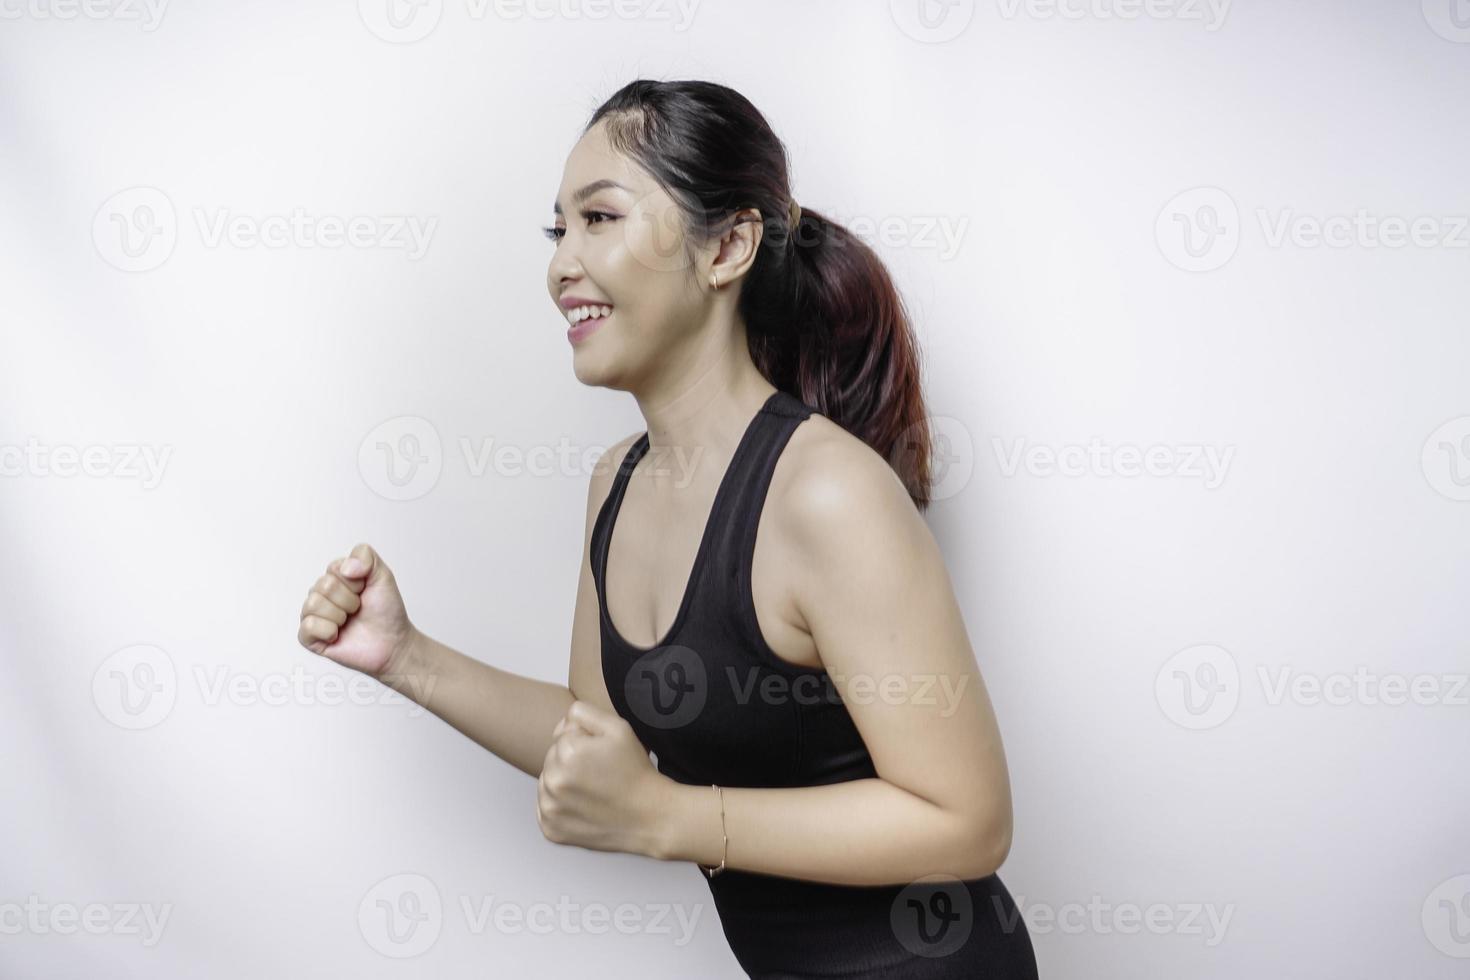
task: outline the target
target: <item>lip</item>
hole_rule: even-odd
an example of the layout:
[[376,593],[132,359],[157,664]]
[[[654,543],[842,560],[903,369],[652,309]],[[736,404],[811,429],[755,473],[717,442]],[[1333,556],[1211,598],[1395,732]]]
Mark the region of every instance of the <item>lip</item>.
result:
[[585,320],[570,326],[567,332],[568,339],[571,344],[576,345],[601,328],[611,317],[613,313],[601,318]]

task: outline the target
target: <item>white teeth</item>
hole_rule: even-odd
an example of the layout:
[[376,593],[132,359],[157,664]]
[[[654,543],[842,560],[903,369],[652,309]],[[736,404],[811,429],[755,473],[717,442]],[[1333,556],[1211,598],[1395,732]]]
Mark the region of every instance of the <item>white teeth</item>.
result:
[[604,305],[602,306],[586,306],[574,308],[568,312],[568,318],[571,323],[575,324],[591,317],[604,317],[610,315],[612,307]]

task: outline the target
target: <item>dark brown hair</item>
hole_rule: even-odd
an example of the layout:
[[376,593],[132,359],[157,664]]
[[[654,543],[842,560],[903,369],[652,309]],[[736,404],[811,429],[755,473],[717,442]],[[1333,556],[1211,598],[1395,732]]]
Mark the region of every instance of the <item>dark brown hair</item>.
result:
[[746,326],[753,363],[774,386],[793,395],[869,445],[892,465],[920,512],[930,504],[930,432],[920,384],[919,350],[905,307],[881,259],[848,229],[803,205],[797,228],[789,228],[788,211],[792,198],[787,151],[758,110],[734,89],[708,81],[639,79],[626,84],[595,110],[583,133],[605,121],[610,144],[644,168],[680,206],[692,265],[694,248],[726,232],[736,211],[754,207],[765,222],[760,248],[744,284],[738,307]]

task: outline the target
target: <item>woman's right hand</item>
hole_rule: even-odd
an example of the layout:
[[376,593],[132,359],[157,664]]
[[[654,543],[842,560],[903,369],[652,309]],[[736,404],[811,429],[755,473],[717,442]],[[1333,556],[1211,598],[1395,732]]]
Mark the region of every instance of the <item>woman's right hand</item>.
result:
[[331,561],[326,572],[312,586],[302,606],[298,641],[308,650],[378,679],[395,671],[418,632],[408,618],[394,575],[383,560],[368,544],[359,544],[344,558]]

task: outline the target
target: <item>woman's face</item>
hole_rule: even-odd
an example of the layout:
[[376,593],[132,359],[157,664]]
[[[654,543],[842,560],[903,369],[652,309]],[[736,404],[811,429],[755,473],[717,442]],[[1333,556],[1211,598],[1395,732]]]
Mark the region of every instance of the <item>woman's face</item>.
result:
[[[548,289],[565,320],[570,316],[563,304],[576,300],[612,307],[611,315],[572,331],[574,373],[584,383],[630,390],[665,365],[676,364],[707,318],[709,292],[700,288],[699,267],[691,268],[679,214],[675,201],[640,168],[610,147],[601,123],[581,138],[569,154],[557,196],[553,233],[557,237],[548,270]],[[696,252],[702,264],[712,260]]]

